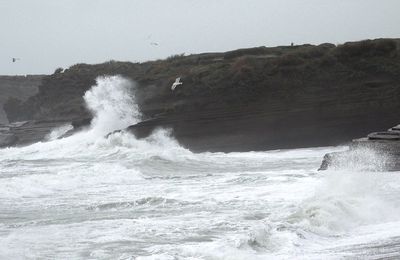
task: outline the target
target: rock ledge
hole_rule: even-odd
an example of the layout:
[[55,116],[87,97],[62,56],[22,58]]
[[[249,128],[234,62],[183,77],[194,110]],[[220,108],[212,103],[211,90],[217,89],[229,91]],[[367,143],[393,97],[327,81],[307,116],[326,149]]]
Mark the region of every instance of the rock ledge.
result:
[[325,155],[319,170],[326,170],[329,168],[356,167],[364,169],[379,171],[396,171],[400,170],[400,125],[391,128],[387,131],[370,133],[365,137],[353,140],[349,145],[349,151],[329,153]]

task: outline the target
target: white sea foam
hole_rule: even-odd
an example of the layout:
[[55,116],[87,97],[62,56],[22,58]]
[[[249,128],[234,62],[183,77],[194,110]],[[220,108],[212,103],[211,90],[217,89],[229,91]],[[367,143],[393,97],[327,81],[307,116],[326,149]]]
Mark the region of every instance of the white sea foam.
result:
[[93,132],[104,135],[113,131],[116,130],[122,129],[130,125],[137,123],[140,119],[140,113],[132,92],[135,85],[133,82],[119,76],[108,76],[106,77],[99,77],[96,81],[97,84],[84,94],[84,99],[89,110],[92,111],[94,118],[91,124]]
[[[364,161],[351,162],[336,169],[317,173],[323,154],[333,151],[343,151],[347,147],[336,147],[240,153],[207,153],[195,154],[180,146],[165,129],[158,129],[147,138],[139,139],[124,131],[106,134],[138,122],[141,116],[132,94],[136,84],[118,76],[99,78],[96,84],[85,95],[86,104],[93,114],[94,120],[89,128],[66,138],[58,139],[67,127],[56,130],[48,141],[25,147],[0,149],[0,258],[9,259],[208,259],[329,259],[343,256],[356,257],[361,256],[351,249],[361,248],[364,253],[373,253],[367,245],[375,245],[382,239],[385,248],[395,250],[395,238],[400,236],[400,192],[400,180],[396,173],[370,172],[360,166]],[[372,154],[364,153],[366,160],[372,158],[379,163],[380,159]]]
[[52,130],[45,138],[45,140],[52,141],[57,139],[61,137],[69,131],[73,129],[73,126],[71,124],[67,124],[58,127]]

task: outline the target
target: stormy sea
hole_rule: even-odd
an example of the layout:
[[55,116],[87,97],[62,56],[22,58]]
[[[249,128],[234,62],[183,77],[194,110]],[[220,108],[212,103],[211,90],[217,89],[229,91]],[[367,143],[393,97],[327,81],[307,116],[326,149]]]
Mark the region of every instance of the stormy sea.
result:
[[[87,129],[65,135],[72,129],[72,125],[64,125],[52,130],[44,141],[23,147],[4,148],[0,150],[0,259],[224,259],[400,259],[400,180],[398,172],[378,172],[364,170],[362,162],[346,162],[341,167],[322,172],[317,171],[324,153],[345,150],[346,146],[236,153],[192,153],[172,138],[169,129],[157,129],[147,138],[139,139],[127,132],[117,131],[140,121],[141,115],[131,90],[134,84],[118,76],[97,78],[97,84],[85,93],[84,99],[94,118]],[[366,154],[365,158],[373,160],[374,154]]]

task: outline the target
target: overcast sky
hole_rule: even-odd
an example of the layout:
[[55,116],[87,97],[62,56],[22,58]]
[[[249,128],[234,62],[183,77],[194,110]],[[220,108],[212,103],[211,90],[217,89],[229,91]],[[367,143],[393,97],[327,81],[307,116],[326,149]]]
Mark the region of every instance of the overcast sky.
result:
[[[0,0],[0,75],[51,73],[58,67],[68,67],[76,63],[100,63],[111,59],[126,61],[143,61],[167,57],[174,54],[225,51],[244,47],[288,45],[292,42],[296,44],[311,43],[316,44],[325,42],[338,43],[364,39],[385,37],[400,38],[400,0],[216,0]],[[12,57],[21,58],[16,63],[12,62]]]

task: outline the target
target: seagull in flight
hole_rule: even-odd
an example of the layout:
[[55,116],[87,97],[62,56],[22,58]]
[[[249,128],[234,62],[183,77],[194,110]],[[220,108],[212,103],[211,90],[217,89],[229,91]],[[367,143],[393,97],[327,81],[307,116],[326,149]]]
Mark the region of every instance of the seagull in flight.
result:
[[180,82],[180,77],[179,77],[177,78],[176,78],[175,82],[172,84],[171,89],[173,92],[174,90],[178,85],[182,85],[184,83]]
[[12,58],[12,61],[13,63],[21,59],[17,58]]
[[159,43],[153,40],[152,39],[152,34],[150,34],[146,39],[147,41],[151,41],[148,43],[153,46],[158,46],[159,44]]

